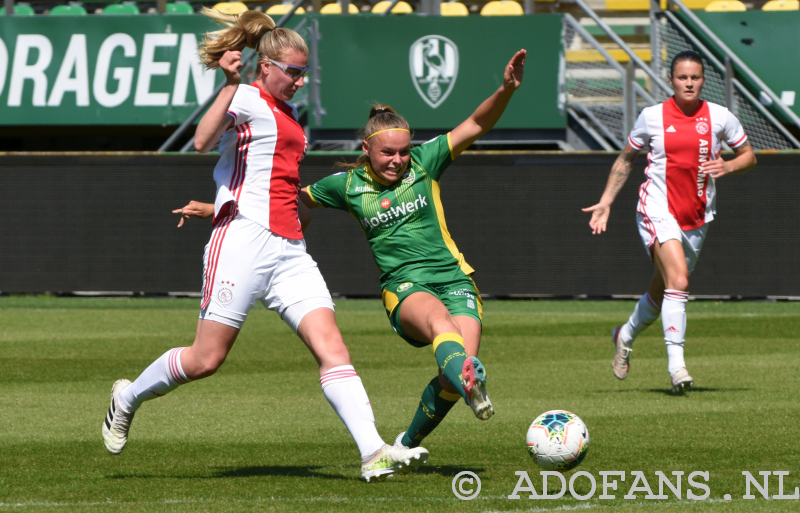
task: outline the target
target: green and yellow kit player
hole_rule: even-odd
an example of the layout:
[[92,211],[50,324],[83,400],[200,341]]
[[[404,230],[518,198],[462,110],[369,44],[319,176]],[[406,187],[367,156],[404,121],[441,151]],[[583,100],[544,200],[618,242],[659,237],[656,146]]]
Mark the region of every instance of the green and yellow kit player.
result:
[[479,106],[470,117],[450,132],[412,149],[409,124],[390,107],[379,104],[373,107],[363,133],[363,153],[355,163],[345,165],[349,170],[332,175],[302,190],[300,198],[307,208],[327,207],[348,211],[360,224],[368,240],[381,273],[382,298],[392,327],[405,340],[416,347],[432,346],[440,372],[424,389],[419,407],[407,431],[397,436],[395,446],[415,447],[438,425],[459,398],[463,398],[481,421],[490,418],[494,411],[486,390],[486,371],[477,357],[481,333],[481,299],[471,276],[473,272],[451,238],[446,225],[440,195],[440,178],[445,170],[461,152],[490,130],[500,118],[513,94],[521,83],[526,50],[519,50],[505,68],[503,85]]

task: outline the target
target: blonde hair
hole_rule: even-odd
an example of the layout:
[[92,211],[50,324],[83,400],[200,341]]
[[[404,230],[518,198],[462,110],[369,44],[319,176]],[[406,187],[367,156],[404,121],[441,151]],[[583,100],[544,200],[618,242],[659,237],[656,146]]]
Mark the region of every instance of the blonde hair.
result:
[[207,33],[199,46],[199,54],[201,62],[209,69],[215,69],[219,67],[219,60],[226,51],[241,51],[246,47],[254,49],[260,54],[259,62],[267,59],[280,60],[291,50],[296,50],[308,57],[309,53],[306,43],[298,33],[291,29],[277,28],[273,18],[261,12],[250,10],[237,15],[228,15],[204,7],[200,12],[226,28]]
[[[371,107],[368,120],[365,126],[357,133],[357,137],[364,140],[368,140],[373,136],[380,132],[395,130],[403,130],[410,133],[409,123],[402,116],[398,115],[394,109],[388,105],[376,104]],[[364,166],[369,162],[369,158],[366,154],[362,154],[358,158],[355,163],[341,162],[336,163],[336,166],[352,169],[356,169]]]

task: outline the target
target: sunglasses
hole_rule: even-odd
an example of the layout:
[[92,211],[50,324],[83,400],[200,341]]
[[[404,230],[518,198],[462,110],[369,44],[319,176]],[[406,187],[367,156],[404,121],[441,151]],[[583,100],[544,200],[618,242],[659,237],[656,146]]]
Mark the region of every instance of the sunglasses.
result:
[[271,63],[281,69],[287,76],[296,81],[303,77],[309,72],[310,66],[306,67],[302,67],[286,64],[282,64],[271,59],[268,59],[270,63]]

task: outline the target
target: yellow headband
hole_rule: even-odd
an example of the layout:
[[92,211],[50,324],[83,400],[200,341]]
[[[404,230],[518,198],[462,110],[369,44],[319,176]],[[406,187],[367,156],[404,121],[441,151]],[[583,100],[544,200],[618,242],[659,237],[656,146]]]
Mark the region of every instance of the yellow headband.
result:
[[374,136],[384,132],[393,131],[405,131],[410,133],[411,132],[407,129],[399,128],[392,128],[384,130],[383,130],[373,133],[364,140],[368,140]]

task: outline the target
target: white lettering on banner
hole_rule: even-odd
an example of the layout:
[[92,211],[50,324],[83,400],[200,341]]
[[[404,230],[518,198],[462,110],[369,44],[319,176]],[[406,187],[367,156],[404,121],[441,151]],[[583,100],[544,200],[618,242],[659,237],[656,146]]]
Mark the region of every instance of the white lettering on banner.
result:
[[198,104],[202,104],[213,94],[215,82],[215,70],[206,70],[204,65],[200,61],[197,51],[198,43],[194,33],[186,33],[181,36],[174,88],[172,98],[172,105],[177,106],[187,105],[186,100],[190,71]]
[[0,94],[2,94],[5,84],[7,74],[8,64],[8,53],[7,48],[1,37],[0,37]]
[[134,102],[134,106],[166,106],[169,102],[169,93],[152,93],[149,91],[151,77],[157,75],[169,75],[170,71],[170,62],[158,61],[154,61],[156,48],[160,46],[176,46],[178,41],[178,34],[145,34],[143,43]]
[[[50,41],[46,36],[35,34],[26,34],[17,36],[8,101],[8,106],[16,107],[21,105],[25,80],[32,80],[34,84],[32,106],[46,106],[47,78],[44,71],[49,65],[52,58],[53,49]],[[34,48],[38,49],[38,57],[35,63],[28,65],[30,50]]]
[[[48,106],[60,106],[64,93],[68,91],[75,92],[77,106],[89,106],[89,86],[86,34],[73,34],[67,49],[48,101]],[[73,78],[73,69],[75,74]]]
[[93,92],[95,100],[104,107],[111,108],[120,105],[130,96],[134,67],[118,67],[114,69],[113,77],[117,82],[117,89],[115,93],[108,93],[107,85],[110,63],[114,50],[118,47],[122,47],[124,57],[130,58],[136,56],[136,45],[134,40],[130,35],[123,33],[115,33],[105,39],[99,50],[93,83]]

